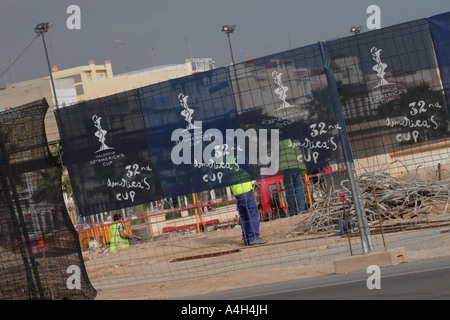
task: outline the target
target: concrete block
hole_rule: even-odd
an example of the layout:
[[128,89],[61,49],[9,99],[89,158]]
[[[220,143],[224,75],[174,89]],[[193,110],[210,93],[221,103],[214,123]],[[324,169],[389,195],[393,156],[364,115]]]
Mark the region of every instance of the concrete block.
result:
[[375,265],[382,267],[396,265],[407,261],[406,250],[405,246],[397,248],[389,249],[385,251],[373,252],[363,255],[354,255],[338,259],[339,260],[334,261],[335,273],[337,274],[349,272],[360,271],[367,270],[368,266]]

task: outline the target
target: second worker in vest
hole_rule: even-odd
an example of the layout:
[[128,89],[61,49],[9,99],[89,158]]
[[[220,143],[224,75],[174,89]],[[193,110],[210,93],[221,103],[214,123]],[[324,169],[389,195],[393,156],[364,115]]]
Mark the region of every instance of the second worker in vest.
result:
[[121,248],[125,248],[129,247],[129,241],[132,237],[126,233],[124,225],[120,222],[121,218],[121,214],[115,214],[113,219],[115,223],[114,224],[110,226],[109,230],[110,234],[110,251],[115,251],[117,247]]
[[280,141],[279,170],[283,172],[286,197],[288,207],[288,211],[290,216],[296,215],[305,211],[305,204],[303,192],[303,183],[302,172],[306,170],[306,167],[302,160],[303,160],[301,152],[298,146],[295,146],[287,139]]

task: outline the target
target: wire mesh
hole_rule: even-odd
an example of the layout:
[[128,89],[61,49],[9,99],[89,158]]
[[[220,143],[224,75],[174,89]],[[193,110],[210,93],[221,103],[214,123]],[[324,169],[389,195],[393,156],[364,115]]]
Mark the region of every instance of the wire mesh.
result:
[[[427,19],[423,19],[386,28],[372,32],[329,42],[328,47],[333,58],[333,68],[339,91],[359,179],[366,205],[366,213],[370,221],[373,235],[385,231],[405,231],[447,224],[448,181],[449,177],[449,117],[433,41]],[[380,227],[381,221],[384,227]]]
[[[1,274],[0,297],[4,299],[87,299],[95,297],[96,292],[90,283],[85,270],[78,239],[78,235],[69,220],[62,194],[61,179],[61,167],[50,152],[45,135],[44,120],[48,105],[44,99],[0,113],[1,170],[0,243]],[[75,271],[74,282],[70,280]]]
[[[448,115],[432,40],[426,19],[416,21],[325,43],[329,51],[350,140],[370,234],[377,251],[400,246],[417,247],[419,242],[436,241],[445,236],[445,228],[448,224],[449,191],[448,186]],[[261,267],[299,264],[361,253],[362,249],[347,171],[339,156],[333,155],[330,160],[309,168],[303,178],[305,210],[299,215],[290,216],[286,198],[286,181],[283,176],[268,177],[258,176],[265,185],[254,191],[260,215],[260,233],[262,238],[269,240],[267,245],[253,247],[243,246],[239,215],[232,195],[212,201],[215,211],[205,211],[207,205],[190,200],[180,209],[169,209],[145,214],[145,222],[135,229],[146,230],[147,240],[133,246],[134,250],[123,250],[114,254],[89,253],[88,268],[96,269],[95,278],[101,286],[126,285],[118,279],[114,283],[99,270],[115,270],[129,286],[145,280],[152,282],[202,277]],[[300,106],[308,106],[307,127],[298,126],[291,139],[310,137],[312,129],[320,130],[319,123],[326,123],[331,129],[330,114],[326,107],[330,100],[326,93],[326,79],[318,72],[321,61],[312,46],[301,50],[293,50],[233,66],[230,70],[241,127],[246,128],[282,127],[296,122],[302,115],[301,110],[280,116],[269,111],[277,109],[281,102],[275,88],[285,86],[292,90],[285,103]],[[174,210],[180,217],[168,220],[165,211],[172,216]],[[277,83],[275,78],[280,73],[285,73],[281,83]],[[256,175],[260,174],[261,165],[252,167]],[[99,269],[99,261],[106,261]],[[318,64],[316,69],[307,67]],[[273,74],[277,67],[282,69]]]

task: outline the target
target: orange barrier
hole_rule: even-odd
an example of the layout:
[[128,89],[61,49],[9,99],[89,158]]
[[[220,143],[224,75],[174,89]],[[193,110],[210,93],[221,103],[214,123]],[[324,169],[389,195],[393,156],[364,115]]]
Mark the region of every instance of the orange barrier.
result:
[[[79,235],[79,239],[81,246],[82,251],[90,250],[89,243],[95,240],[99,248],[100,246],[108,244],[110,241],[110,235],[109,230],[110,226],[115,223],[109,223],[111,224],[100,225],[78,230],[77,230]],[[130,234],[131,230],[129,221],[122,221],[127,233]]]

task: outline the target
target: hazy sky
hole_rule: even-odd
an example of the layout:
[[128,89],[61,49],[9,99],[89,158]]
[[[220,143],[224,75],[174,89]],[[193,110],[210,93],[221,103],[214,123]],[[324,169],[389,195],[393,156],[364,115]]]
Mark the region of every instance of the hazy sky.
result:
[[[111,59],[114,75],[126,72],[126,60],[131,71],[156,65],[183,63],[190,55],[187,38],[191,45],[191,50],[193,58],[213,58],[217,68],[231,63],[227,37],[221,30],[224,24],[236,24],[238,29],[230,36],[236,63],[250,57],[255,58],[322,41],[349,36],[350,26],[364,25],[363,32],[367,31],[366,22],[370,15],[366,11],[369,5],[378,5],[381,10],[381,27],[392,25],[450,11],[450,1],[444,0],[252,0],[71,0],[0,0],[0,74],[22,52],[35,36],[34,27],[41,22],[50,22],[54,24],[46,35],[47,45],[51,62],[64,69],[87,64],[92,59],[98,64],[103,64],[106,59]],[[48,75],[42,39],[38,37],[6,76],[7,83],[22,81]],[[80,9],[80,30],[68,30],[66,23],[71,14],[65,12],[70,5],[77,5]],[[124,40],[126,53],[120,43],[113,40]],[[0,86],[4,86],[6,80],[4,75],[0,80]]]

